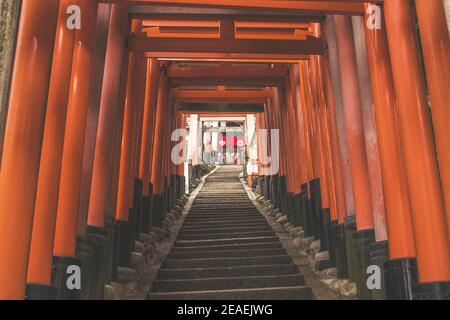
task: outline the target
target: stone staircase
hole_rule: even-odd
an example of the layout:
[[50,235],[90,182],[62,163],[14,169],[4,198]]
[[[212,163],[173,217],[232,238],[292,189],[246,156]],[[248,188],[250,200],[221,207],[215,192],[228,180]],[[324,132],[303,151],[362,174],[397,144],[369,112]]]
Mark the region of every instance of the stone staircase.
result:
[[185,299],[222,300],[237,299],[274,300],[279,299],[300,300],[313,298],[311,289],[305,285],[304,278],[297,266],[295,265],[269,224],[252,203],[241,183],[238,176],[243,166],[223,166],[207,178],[203,187],[197,196],[169,254],[163,263],[147,298],[152,300]]

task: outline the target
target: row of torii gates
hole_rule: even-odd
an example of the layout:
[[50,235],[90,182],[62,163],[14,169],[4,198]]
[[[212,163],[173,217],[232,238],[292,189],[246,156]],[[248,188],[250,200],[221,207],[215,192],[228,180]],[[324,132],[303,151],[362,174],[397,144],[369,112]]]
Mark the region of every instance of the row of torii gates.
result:
[[[171,131],[184,127],[189,114],[208,116],[257,115],[257,129],[280,129],[280,167],[277,173],[266,174],[261,165],[257,189],[288,215],[292,223],[304,227],[306,233],[320,239],[342,277],[366,276],[355,269],[368,265],[365,251],[389,254],[384,258],[387,298],[449,298],[450,270],[450,44],[445,12],[446,0],[399,0],[373,1],[378,7],[362,1],[186,0],[22,0],[16,10],[17,35],[10,60],[2,58],[2,64],[12,64],[8,100],[1,110],[7,121],[1,132],[2,142],[0,181],[0,299],[43,298],[56,288],[56,298],[72,297],[64,286],[67,266],[79,263],[81,247],[95,246],[97,239],[114,234],[107,274],[88,275],[91,282],[104,283],[113,280],[115,267],[129,264],[132,241],[152,226],[160,226],[166,213],[184,193],[184,166],[171,163]],[[66,20],[80,13],[81,28],[69,28]],[[270,157],[260,150],[259,163],[270,163]]]

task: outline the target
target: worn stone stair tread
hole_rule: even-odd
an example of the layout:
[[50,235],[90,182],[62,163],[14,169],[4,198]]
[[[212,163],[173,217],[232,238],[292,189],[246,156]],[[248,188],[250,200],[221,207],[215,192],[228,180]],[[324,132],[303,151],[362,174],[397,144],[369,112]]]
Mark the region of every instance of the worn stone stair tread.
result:
[[268,225],[260,225],[262,226],[240,227],[236,227],[214,228],[207,228],[187,229],[185,228],[181,229],[179,235],[189,235],[212,234],[210,233],[219,234],[227,234],[241,232],[247,232],[270,231],[274,232],[273,231]]
[[191,227],[196,226],[200,227],[205,226],[239,226],[247,224],[257,224],[268,223],[264,220],[260,219],[247,219],[243,220],[229,220],[213,221],[203,222],[205,221],[200,221],[196,224],[195,221],[185,221],[184,227]]
[[147,299],[204,300],[274,300],[278,299],[289,300],[308,300],[314,297],[310,288],[306,286],[304,276],[294,260],[299,258],[298,254],[290,255],[280,240],[289,236],[283,229],[275,229],[258,210],[249,198],[238,177],[243,168],[239,166],[223,166],[208,177],[194,200],[170,251],[162,263]]
[[271,230],[267,231],[263,231],[241,232],[235,232],[231,233],[219,234],[215,233],[197,234],[179,234],[177,239],[184,240],[217,240],[230,239],[241,238],[266,236],[270,236],[275,233]]
[[182,234],[195,233],[195,234],[207,232],[221,233],[225,233],[235,231],[250,231],[269,230],[273,230],[267,224],[265,225],[248,226],[230,227],[200,227],[202,228],[188,227],[189,228],[184,227],[181,229],[179,234]]
[[282,248],[281,243],[277,242],[263,242],[259,243],[248,243],[236,244],[216,245],[200,247],[196,246],[187,247],[173,247],[171,252],[202,252],[206,251],[239,250],[246,250],[261,249],[265,249]]
[[243,266],[242,266],[211,268],[196,268],[172,269],[162,268],[159,273],[157,279],[193,279],[214,278],[231,277],[254,276],[267,276],[276,275],[299,274],[299,270],[297,266],[293,264],[275,265]]
[[256,257],[234,258],[214,258],[192,259],[166,259],[163,264],[164,267],[169,268],[174,268],[205,267],[233,266],[246,266],[250,265],[271,264],[287,264],[292,263],[292,259],[287,255],[269,256]]
[[243,220],[248,219],[256,219],[260,217],[259,215],[253,214],[240,213],[238,214],[227,214],[217,215],[213,216],[208,214],[195,214],[186,219],[187,220],[192,221],[196,220],[211,221],[213,221],[237,219]]
[[170,292],[158,293],[150,293],[147,298],[150,300],[245,300],[312,300],[312,293],[310,288],[305,286],[294,286],[292,287],[258,288],[248,289],[209,290],[201,291]]
[[205,222],[203,223],[209,222],[213,222],[217,223],[234,221],[239,222],[243,222],[248,220],[253,221],[264,221],[265,219],[261,216],[248,216],[243,215],[239,216],[222,216],[218,218],[214,219],[203,217],[191,217],[187,218],[185,222],[187,223],[198,222]]
[[177,246],[204,246],[224,244],[239,244],[252,243],[271,242],[269,241],[278,242],[279,240],[275,235],[268,237],[248,237],[242,238],[222,239],[218,239],[196,240],[179,240],[174,244]]
[[267,288],[274,287],[303,286],[305,283],[303,275],[297,274],[293,274],[291,275],[254,276],[248,277],[237,277],[194,279],[162,280],[156,280],[153,287],[154,292],[170,292],[195,291],[214,290],[241,289]]
[[282,255],[286,252],[284,248],[278,248],[274,249],[270,248],[271,249],[256,249],[234,250],[211,251],[207,251],[175,252],[171,252],[167,257],[167,259],[184,259],[207,258],[227,258],[246,257],[269,256],[278,256]]

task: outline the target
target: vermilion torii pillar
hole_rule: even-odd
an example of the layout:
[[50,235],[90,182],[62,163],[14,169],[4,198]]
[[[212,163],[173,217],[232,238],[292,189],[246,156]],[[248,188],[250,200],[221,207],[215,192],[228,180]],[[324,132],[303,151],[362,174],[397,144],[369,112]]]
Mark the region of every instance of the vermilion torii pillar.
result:
[[[279,191],[280,205],[280,212],[287,213],[287,177],[291,175],[287,160],[286,140],[286,136],[282,103],[280,99],[280,88],[274,87],[273,89],[274,95],[273,99],[269,100],[270,103],[266,104],[266,108],[270,109],[270,112],[265,112],[263,116],[267,117],[266,113],[273,114],[274,116],[274,128],[269,128],[266,122],[264,122],[264,129],[279,129],[279,144],[278,148],[279,156],[279,172],[278,170],[279,180],[278,184],[280,192]],[[271,142],[266,146],[266,150],[263,150],[264,158],[267,168],[269,168],[272,164],[271,158],[269,158],[269,149],[275,142],[270,140],[270,131],[267,131],[268,135],[266,140]]]
[[169,90],[168,85],[168,79],[166,74],[161,74],[160,77],[158,92],[158,98],[156,118],[154,140],[152,160],[152,164],[151,181],[153,185],[151,220],[151,226],[160,227],[162,223],[164,212],[162,212],[163,208],[164,176],[163,168],[164,154],[164,144],[169,143],[169,141],[165,135],[166,128],[168,125],[168,109],[167,111]]
[[[129,209],[131,208],[130,197],[130,186],[132,166],[134,127],[133,127],[137,109],[137,92],[136,94],[138,75],[138,57],[136,53],[131,52],[129,55],[128,71],[125,98],[125,104],[123,126],[120,167],[119,182],[119,186],[117,198],[117,202],[116,219],[118,220],[127,222],[129,218]],[[140,28],[143,22],[134,20],[132,24],[132,32],[137,32]]]
[[331,152],[331,142],[329,122],[328,103],[333,103],[333,101],[327,101],[326,92],[326,85],[324,75],[324,63],[325,57],[315,57],[315,63],[314,68],[316,77],[319,108],[318,110],[320,131],[321,133],[324,174],[325,178],[324,183],[324,188],[326,189],[327,193],[326,193],[328,205],[323,200],[323,208],[322,219],[324,235],[322,237],[323,240],[321,244],[323,250],[328,250],[330,254],[330,259],[334,264],[334,259],[332,256],[334,253],[334,248],[331,244],[332,233],[330,227],[331,222],[337,220],[336,201],[335,191],[334,170]]
[[[38,184],[36,196],[32,237],[29,260],[27,281],[28,285],[27,294],[29,298],[44,298],[46,291],[50,291],[52,277],[53,255],[53,249],[60,177],[61,170],[67,107],[69,94],[75,34],[77,30],[68,30],[67,25],[67,7],[75,2],[71,0],[62,0],[60,4],[56,32],[57,38],[54,46],[52,67],[46,112],[46,119],[41,154]],[[49,298],[51,293],[47,292]]]
[[299,119],[302,123],[301,125],[302,129],[300,138],[301,138],[303,142],[303,146],[302,150],[303,158],[305,162],[305,172],[303,184],[305,184],[313,178],[313,166],[311,153],[310,140],[308,126],[308,122],[309,116],[307,110],[306,103],[306,90],[305,83],[306,81],[303,73],[304,62],[300,62],[298,66],[299,74],[299,84],[300,102],[301,112],[299,112]]
[[45,10],[42,10],[42,3],[34,0],[23,0],[11,87],[8,113],[3,150],[2,163],[0,174],[0,288],[0,299],[23,299],[25,295],[25,285],[27,274],[28,260],[39,167],[40,153],[43,135],[53,48],[54,42],[59,0],[47,0]]
[[446,24],[445,14],[442,0],[417,0],[416,6],[419,22],[419,26],[425,62],[426,74],[429,87],[431,102],[432,117],[434,126],[434,132],[439,161],[440,175],[442,184],[447,220],[447,226],[450,244],[450,126],[449,126],[450,114],[450,39]]
[[[110,192],[112,188],[114,172],[113,168],[115,136],[116,128],[123,117],[123,105],[120,101],[123,90],[121,86],[125,61],[128,56],[123,45],[129,29],[128,16],[128,10],[126,5],[112,5],[111,11],[105,62],[105,69],[103,75],[103,83],[100,102],[100,106],[95,148],[92,169],[92,177],[87,220],[87,230],[91,233],[90,238],[96,238],[91,234],[104,234],[108,238],[114,225],[114,217],[111,205]],[[95,280],[99,285],[98,287],[103,285],[102,280],[109,282],[115,274],[114,251],[113,246],[108,246],[108,250],[100,253],[98,258],[103,262],[99,264],[104,268],[101,277]],[[102,289],[94,291],[93,299],[99,299],[96,294],[101,295]],[[97,273],[92,273],[95,278]]]
[[287,110],[286,114],[287,118],[285,124],[288,125],[289,133],[287,137],[288,144],[290,151],[290,155],[289,160],[292,167],[294,176],[291,177],[292,181],[292,194],[295,195],[299,194],[301,190],[301,182],[300,182],[302,174],[300,164],[300,160],[299,155],[300,155],[298,143],[294,142],[298,134],[295,113],[295,108],[296,106],[294,94],[293,82],[291,81],[292,77],[292,70],[288,76],[285,81],[286,88],[284,93],[286,97],[286,106]]
[[373,225],[372,206],[367,159],[365,147],[363,121],[361,107],[361,101],[357,75],[357,68],[351,21],[350,17],[340,16],[334,16],[333,20],[336,32],[336,38],[338,55],[340,64],[340,69],[345,121],[350,157],[355,205],[357,229],[362,230],[373,229]]
[[147,67],[146,88],[146,93],[144,107],[141,151],[139,175],[143,182],[143,200],[141,222],[141,232],[148,232],[150,221],[151,200],[150,196],[153,191],[151,185],[152,159],[153,153],[154,135],[156,114],[158,98],[158,90],[159,84],[160,68],[158,60],[153,58],[149,60]]
[[80,6],[84,17],[81,28],[75,37],[76,45],[74,49],[72,71],[69,96],[62,162],[57,215],[54,251],[55,256],[64,257],[74,257],[76,249],[76,235],[78,212],[78,204],[80,188],[87,110],[91,77],[91,66],[95,35],[92,31],[96,25],[98,3],[87,0],[80,0]]
[[335,102],[333,94],[333,90],[330,71],[327,56],[322,61],[322,74],[325,93],[326,105],[327,111],[326,115],[328,123],[330,139],[331,157],[333,172],[333,184],[335,193],[336,213],[332,215],[332,221],[337,221],[342,224],[347,211],[345,196],[345,188],[343,178],[341,153],[339,143],[338,129],[337,128],[336,119]]
[[404,152],[403,158],[410,197],[417,255],[419,279],[423,285],[418,287],[418,297],[433,298],[440,296],[439,283],[450,281],[450,251],[445,220],[445,209],[439,180],[438,167],[433,146],[432,130],[427,107],[423,79],[419,59],[419,49],[416,37],[413,19],[414,13],[411,2],[400,0],[392,0],[385,2],[386,24],[395,90],[398,102],[398,111],[402,148]]
[[[119,246],[118,261],[119,265],[129,265],[131,257],[131,233],[132,231],[129,219],[130,210],[132,205],[131,201],[133,149],[134,129],[135,122],[138,105],[137,96],[138,66],[138,60],[139,58],[137,53],[129,52],[125,98],[124,101],[125,105],[123,122],[122,139],[120,155],[120,162],[118,182],[117,201],[115,217],[119,225]],[[142,26],[142,20],[133,20],[131,30],[133,32],[139,32]]]
[[301,176],[299,182],[300,186],[308,181],[308,173],[307,156],[305,150],[306,141],[305,143],[304,122],[304,115],[302,107],[304,103],[302,94],[301,89],[299,69],[299,64],[292,65],[291,74],[291,78],[292,86],[294,91],[293,93],[295,96],[295,104],[294,108],[296,120],[297,136],[299,140],[299,151],[298,149],[300,160]]
[[368,64],[368,57],[364,29],[367,25],[367,20],[359,16],[357,17],[352,17],[352,23],[358,72],[359,84],[361,95],[361,103],[364,131],[366,152],[369,172],[369,178],[373,212],[373,216],[375,240],[378,242],[387,240],[386,220],[383,189],[382,184],[382,179],[379,150],[376,129],[374,111],[374,107],[369,69]]
[[79,203],[78,226],[78,237],[85,237],[98,236],[98,233],[104,231],[99,227],[87,224],[88,219],[90,196],[92,182],[94,161],[99,120],[100,116],[101,100],[104,82],[104,80],[108,81],[104,76],[106,65],[106,52],[108,47],[108,43],[112,4],[99,3],[96,29],[91,31],[95,32],[95,49],[93,53],[90,94],[86,125],[85,140],[83,152],[83,160],[81,186],[81,190]]
[[125,53],[125,49],[123,46],[126,36],[128,22],[127,9],[125,5],[113,5],[112,8],[105,66],[104,77],[100,107],[99,119],[94,157],[93,171],[88,216],[88,225],[99,227],[103,227],[105,215],[107,210],[108,192],[111,180],[111,170],[113,159],[115,125],[118,121],[119,115],[121,108],[119,108],[121,78],[117,76],[122,70],[122,64]]
[[[400,264],[406,266],[411,264],[411,259],[416,256],[409,196],[403,161],[403,153],[400,141],[400,133],[397,116],[397,106],[390,59],[387,45],[386,30],[384,24],[381,29],[369,29],[365,27],[366,39],[374,105],[374,113],[376,122],[377,134],[379,148],[386,213],[390,265]],[[401,285],[395,280],[389,278],[386,283],[388,286],[411,287],[413,283],[407,282]],[[401,298],[390,296],[391,292],[387,292],[387,298]]]
[[341,86],[341,81],[339,60],[336,41],[335,30],[333,23],[333,15],[327,15],[325,23],[325,30],[324,35],[327,45],[327,49],[325,53],[328,57],[327,61],[329,66],[330,78],[330,83],[332,90],[334,101],[334,115],[332,118],[336,126],[337,135],[336,136],[340,153],[343,191],[346,208],[342,222],[346,216],[354,215],[355,209],[353,189],[351,174],[349,150],[345,125],[344,108]]
[[142,204],[142,181],[139,177],[139,170],[141,145],[142,139],[143,117],[144,110],[147,69],[148,59],[140,57],[138,61],[137,70],[137,79],[135,92],[136,94],[136,111],[133,123],[132,153],[130,183],[129,191],[130,197],[130,207],[131,209],[130,222],[132,226],[131,241],[131,245],[133,246],[135,240],[139,238],[140,233],[138,229],[141,214]]
[[141,148],[140,171],[140,176],[144,183],[143,192],[143,196],[148,196],[150,191],[151,166],[152,148],[154,141],[154,132],[158,97],[158,93],[160,70],[158,59],[151,58],[147,66],[147,72],[146,93],[144,109],[142,140]]
[[77,238],[77,229],[79,202],[81,187],[82,167],[86,125],[91,85],[91,64],[93,60],[93,54],[95,43],[95,31],[97,18],[98,6],[98,1],[80,0],[79,3],[83,17],[80,30],[76,33],[70,87],[65,130],[60,182],[58,198],[58,204],[55,233],[54,250],[56,274],[54,281],[57,286],[61,285],[60,297],[65,299],[64,292],[67,288],[65,280],[68,276],[65,269],[67,265],[77,264],[76,256]]

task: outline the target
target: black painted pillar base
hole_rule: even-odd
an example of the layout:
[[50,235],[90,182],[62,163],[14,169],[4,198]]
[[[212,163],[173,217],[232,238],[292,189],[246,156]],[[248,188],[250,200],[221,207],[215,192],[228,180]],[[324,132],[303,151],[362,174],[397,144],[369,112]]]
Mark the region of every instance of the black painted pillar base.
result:
[[271,183],[271,177],[269,176],[264,176],[264,181],[265,187],[264,185],[265,193],[265,197],[267,200],[271,200],[271,191],[270,187]]
[[286,193],[287,203],[287,213],[288,221],[290,224],[294,224],[293,223],[294,208],[293,201],[293,194],[288,192]]
[[142,208],[143,186],[143,181],[140,179],[135,179],[134,187],[133,200],[133,209],[132,211],[134,215],[133,224],[133,242],[134,244],[134,240],[139,240],[140,230],[140,223],[142,212]]
[[368,252],[370,265],[375,265],[379,267],[381,271],[381,289],[372,289],[372,300],[386,300],[386,283],[384,273],[384,264],[389,258],[389,250],[388,241],[379,241],[373,243],[368,246],[367,250]]
[[334,245],[336,265],[337,271],[337,277],[340,279],[345,279],[349,278],[348,264],[347,255],[346,243],[345,234],[345,226],[343,223],[339,225],[338,221],[333,221],[332,226],[334,231],[332,234],[332,241]]
[[354,239],[354,235],[356,232],[356,218],[353,214],[352,216],[347,216],[344,220],[344,224],[346,248],[347,260],[348,276],[351,281],[356,283],[358,280],[358,262],[356,258],[356,245]]
[[55,286],[49,285],[29,284],[28,283],[26,287],[25,300],[56,300],[57,298],[57,291]]
[[357,264],[356,273],[357,271],[357,285],[358,299],[363,300],[372,300],[372,294],[371,290],[367,287],[367,269],[370,264],[370,259],[368,249],[369,246],[375,242],[375,234],[374,229],[364,230],[358,231],[354,233],[355,252],[355,260]]
[[113,270],[114,266],[114,244],[116,232],[116,225],[115,221],[114,216],[106,214],[105,217],[105,223],[104,221],[106,237],[105,250],[105,256],[104,260],[105,268],[104,272],[105,274],[105,283],[111,283],[113,280],[113,275],[116,271]]
[[384,263],[385,280],[386,288],[386,299],[391,300],[413,300],[413,286],[418,283],[417,266],[416,258],[405,258],[403,259],[389,260]]
[[129,239],[128,239],[130,243],[129,245],[132,246],[137,238],[136,231],[136,218],[137,218],[135,213],[134,208],[130,208],[129,211],[128,219],[129,225]]
[[88,277],[89,277],[89,300],[102,300],[104,296],[104,286],[107,281],[106,275],[107,263],[106,265],[107,249],[107,233],[105,229],[100,227],[94,226],[87,226],[87,233],[86,237],[88,242],[93,250],[93,263],[90,270]]
[[306,183],[301,186],[300,200],[302,217],[303,217],[303,223],[304,233],[305,237],[309,237],[313,236],[313,231],[311,218],[310,201],[308,197],[308,186]]
[[450,300],[450,282],[434,282],[432,283],[418,283],[413,286],[413,290],[414,300]]
[[265,196],[263,194],[263,190],[262,185],[263,187],[262,178],[263,177],[259,176],[255,179],[257,179],[257,193],[261,195],[261,196]]
[[280,197],[280,212],[286,214],[287,214],[287,191],[286,176],[281,176],[279,179],[280,193],[279,191]]
[[152,205],[151,214],[150,225],[154,227],[160,227],[162,226],[163,216],[163,195],[159,195],[153,194],[152,197]]
[[199,178],[199,169],[198,165],[195,165],[191,167],[192,171],[192,181],[194,181]]
[[322,205],[321,198],[320,181],[319,179],[315,179],[310,181],[311,206],[312,210],[313,233],[315,240],[320,240],[321,238],[322,223],[321,219]]
[[[67,272],[70,266],[78,266],[81,270],[81,278],[83,278],[84,274],[80,259],[76,257],[61,257],[55,256],[53,260],[52,285],[56,288],[56,300],[79,300],[80,298],[81,290],[77,289],[68,289],[68,279],[72,274]],[[83,279],[81,282],[83,283]]]
[[80,260],[80,264],[82,272],[81,283],[80,300],[88,300],[90,292],[90,284],[89,278],[94,261],[94,251],[91,245],[88,240],[85,236],[78,236],[77,238],[76,257]]
[[174,208],[177,197],[178,181],[177,176],[173,174],[171,174],[170,181],[171,179],[170,188],[169,198],[170,208],[169,206],[170,210],[169,211]]
[[181,176],[180,179],[180,197],[183,197],[186,193],[186,178],[185,176]]
[[301,194],[299,193],[300,194],[293,195],[293,218],[294,216],[293,222],[294,226],[299,227],[303,227],[302,213],[301,210]]
[[329,249],[330,229],[329,231],[330,217],[330,208],[326,208],[321,210],[320,218],[321,220],[321,237],[320,242],[321,248],[320,246],[320,251],[328,251]]
[[164,179],[164,188],[162,194],[162,210],[161,225],[166,213],[168,212],[169,208],[169,193],[170,193],[169,189],[168,180],[166,176]]
[[335,227],[338,223],[337,219],[336,221],[329,221],[327,224],[328,244],[328,248],[330,265],[333,267],[337,268],[336,259],[336,240]]
[[132,249],[131,245],[132,231],[132,224],[128,221],[117,220],[116,223],[117,228],[115,246],[117,253],[116,257],[117,257],[116,267],[129,267],[131,264],[131,255]]
[[266,200],[267,200],[267,196],[266,183],[266,176],[260,176],[260,182],[261,194],[265,199]]
[[143,233],[148,233],[149,231],[150,226],[151,206],[151,198],[152,200],[151,194],[147,196],[143,196],[142,203],[142,208],[140,226],[140,232]]
[[278,174],[271,176],[271,183],[270,188],[272,203],[274,207],[275,208],[279,208],[279,202],[278,189],[278,185],[279,179]]

